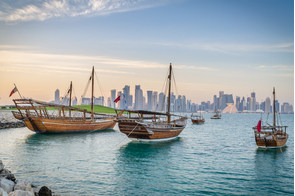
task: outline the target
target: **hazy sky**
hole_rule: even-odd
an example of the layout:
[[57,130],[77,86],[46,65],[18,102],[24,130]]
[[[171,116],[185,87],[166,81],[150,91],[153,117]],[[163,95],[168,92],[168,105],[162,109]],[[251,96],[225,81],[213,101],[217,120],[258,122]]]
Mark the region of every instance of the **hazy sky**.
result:
[[[8,97],[15,83],[23,96],[45,101],[50,101],[54,99],[54,91],[58,88],[63,96],[73,80],[75,95],[79,98],[83,93],[93,65],[96,69],[99,82],[103,88],[103,95],[109,97],[111,89],[121,90],[126,85],[130,85],[132,95],[136,85],[141,85],[145,96],[147,90],[162,91],[169,64],[172,63],[177,84],[178,93],[198,104],[202,101],[213,101],[213,96],[220,91],[234,96],[247,97],[254,91],[258,102],[264,101],[268,97],[272,97],[272,88],[276,87],[277,97],[280,103],[287,102],[294,104],[294,0],[288,0],[135,0],[131,1],[119,0],[13,0],[1,0],[0,6],[0,105],[13,104],[12,99],[19,98],[18,94]],[[100,90],[96,89],[95,96],[101,96]]]

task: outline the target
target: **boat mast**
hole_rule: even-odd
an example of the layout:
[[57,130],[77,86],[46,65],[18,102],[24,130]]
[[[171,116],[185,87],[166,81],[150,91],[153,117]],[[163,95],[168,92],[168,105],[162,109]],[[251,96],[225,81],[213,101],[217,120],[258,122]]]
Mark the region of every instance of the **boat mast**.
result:
[[276,126],[275,120],[276,122],[275,114],[276,110],[275,105],[275,87],[273,87],[273,126]]
[[168,106],[167,115],[168,113],[167,119],[168,123],[170,123],[170,119],[171,121],[170,116],[170,100],[171,86],[171,78],[172,66],[170,62],[169,71],[169,76],[168,77],[169,81],[168,96]]
[[[71,80],[70,87],[70,96],[69,107],[71,107],[72,93],[72,82]],[[71,109],[69,109],[69,117],[71,117]]]
[[92,86],[91,101],[91,120],[93,120],[93,100],[94,96],[93,98],[94,86],[94,67],[93,65],[91,80],[92,78]]

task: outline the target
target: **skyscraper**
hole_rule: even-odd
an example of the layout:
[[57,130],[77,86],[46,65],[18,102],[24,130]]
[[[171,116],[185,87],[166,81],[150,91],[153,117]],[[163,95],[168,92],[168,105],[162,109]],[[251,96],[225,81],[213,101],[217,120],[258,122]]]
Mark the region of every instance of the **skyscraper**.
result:
[[265,111],[266,113],[270,113],[271,111],[271,106],[270,99],[268,96],[265,101]]
[[255,92],[252,92],[251,94],[251,98],[257,98],[255,96]]
[[152,93],[154,92],[150,91],[147,91],[147,110],[151,111],[152,109]]
[[158,100],[158,92],[154,91],[152,94],[152,110],[155,111],[159,108],[157,108]]
[[236,107],[238,111],[241,111],[240,106],[240,97],[238,96],[236,96]]
[[129,100],[130,96],[130,86],[126,85],[125,86],[123,89],[123,99],[120,101],[124,102],[122,103],[123,105],[123,109],[127,109],[128,107]]
[[186,97],[184,94],[182,97],[182,105],[181,103],[182,107],[182,110],[180,111],[185,112],[186,112]]
[[159,111],[165,111],[165,106],[164,108],[165,104],[165,95],[162,91],[159,95],[158,112]]
[[114,90],[111,90],[111,107],[114,108],[115,108],[115,104],[117,104],[113,101],[116,99],[116,89],[112,89]]
[[[124,109],[123,106],[124,108],[123,103],[124,102],[118,101],[117,103],[117,107],[115,108]],[[119,97],[122,97],[120,99],[124,98],[123,97],[123,95],[121,91],[118,91],[117,93],[117,97],[121,96]]]
[[59,103],[60,101],[60,93],[59,89],[56,89],[55,94],[55,103]]
[[135,85],[135,104],[134,108],[135,110],[139,110],[143,109],[143,93],[141,89],[140,90],[140,85]]

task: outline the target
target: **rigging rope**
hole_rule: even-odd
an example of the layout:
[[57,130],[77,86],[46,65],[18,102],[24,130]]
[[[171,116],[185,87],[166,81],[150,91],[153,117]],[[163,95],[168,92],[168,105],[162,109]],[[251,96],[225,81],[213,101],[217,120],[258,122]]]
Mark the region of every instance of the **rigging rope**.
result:
[[102,87],[99,82],[98,77],[96,73],[97,72],[93,72],[95,73],[96,81],[100,90],[101,94],[101,95],[105,97],[104,93],[102,92],[104,92]]
[[86,87],[83,94],[82,93],[81,98],[84,98],[87,91],[88,90],[91,79],[91,75],[86,85]]

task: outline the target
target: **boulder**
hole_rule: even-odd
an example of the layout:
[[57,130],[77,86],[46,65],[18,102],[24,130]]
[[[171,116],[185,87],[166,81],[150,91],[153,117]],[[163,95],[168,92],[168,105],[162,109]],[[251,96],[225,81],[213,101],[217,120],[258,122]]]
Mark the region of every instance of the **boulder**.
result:
[[2,160],[0,160],[0,173],[4,168],[4,163],[3,165]]
[[12,181],[4,178],[5,179],[1,179],[0,184],[0,188],[1,188],[7,193],[8,193],[12,192],[15,185],[16,184]]
[[35,195],[28,191],[19,190],[17,190],[13,192],[10,192],[8,196],[33,196]]
[[24,180],[22,180],[18,182],[17,183],[14,187],[14,191],[18,190],[27,191],[32,193],[32,195],[34,195],[34,191],[31,186],[31,184]]
[[0,196],[8,196],[8,195],[1,187],[0,190]]
[[42,186],[39,191],[38,194],[40,196],[52,196],[52,192],[48,187],[44,186]]
[[3,177],[7,176],[8,175],[12,173],[7,169],[6,170],[5,168],[0,171],[0,176]]
[[16,181],[16,177],[15,179],[14,174],[8,174],[6,177],[6,179],[10,180],[14,182]]

